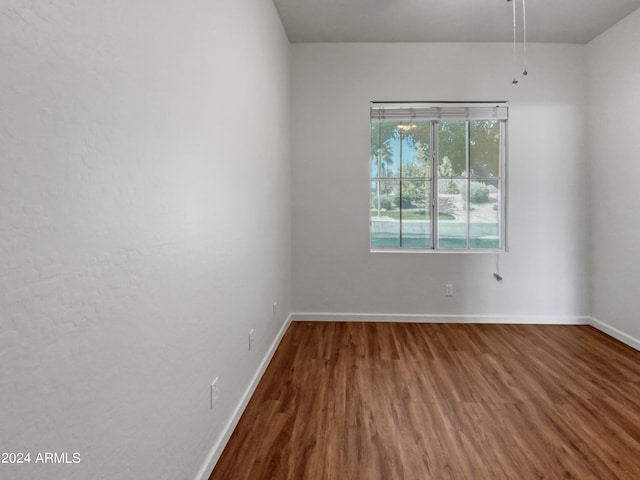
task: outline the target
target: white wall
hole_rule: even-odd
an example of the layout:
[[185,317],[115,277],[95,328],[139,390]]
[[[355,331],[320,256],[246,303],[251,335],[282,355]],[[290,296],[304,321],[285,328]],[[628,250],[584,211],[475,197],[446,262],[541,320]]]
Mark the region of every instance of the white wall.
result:
[[[509,44],[293,44],[292,76],[293,88],[293,165],[294,311],[299,313],[320,312],[454,315],[525,316],[527,321],[564,321],[563,316],[587,316],[588,233],[587,208],[590,193],[585,184],[585,106],[586,94],[584,46],[556,45],[530,45],[529,76],[513,87]],[[509,253],[501,255],[502,285],[494,281],[495,255],[370,253],[368,243],[369,182],[369,102],[373,100],[510,100],[510,183]],[[454,298],[443,296],[446,283],[454,284]]]
[[[108,1],[65,2],[6,0],[0,3],[0,369],[0,451],[36,452],[80,452],[79,465],[0,465],[1,479],[193,479],[226,425],[290,309],[290,48],[272,2],[260,0]],[[220,375],[219,410],[209,410],[209,382]],[[256,328],[256,350],[247,352],[248,329]],[[272,300],[278,300],[281,314],[272,320]]]
[[637,10],[587,45],[588,56],[590,157],[592,236],[592,280],[591,284],[592,314],[597,322],[603,322],[605,330],[640,347],[640,321],[637,316],[640,309],[640,296],[637,291],[640,284],[640,251],[640,227],[638,221],[638,188],[637,181],[640,176],[640,136],[638,130],[638,114],[640,107],[640,10]]

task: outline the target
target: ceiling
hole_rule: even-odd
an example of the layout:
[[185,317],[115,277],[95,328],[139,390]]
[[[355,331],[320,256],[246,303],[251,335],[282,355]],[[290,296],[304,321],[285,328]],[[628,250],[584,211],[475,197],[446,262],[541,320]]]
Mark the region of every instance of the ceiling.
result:
[[[513,40],[512,17],[512,4],[504,0],[273,0],[282,20],[289,39],[293,43],[316,42],[507,42]],[[568,43],[587,43],[636,9],[640,7],[640,0],[526,0],[527,40],[533,42]],[[522,35],[522,0],[515,0],[518,14],[518,33]]]

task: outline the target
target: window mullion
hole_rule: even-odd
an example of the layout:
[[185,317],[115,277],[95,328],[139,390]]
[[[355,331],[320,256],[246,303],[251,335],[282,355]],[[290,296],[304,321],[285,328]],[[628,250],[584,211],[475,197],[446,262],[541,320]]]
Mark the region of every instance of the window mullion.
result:
[[431,186],[430,190],[431,214],[431,227],[432,249],[437,249],[438,229],[438,217],[439,213],[437,207],[438,203],[437,194],[438,173],[439,141],[438,129],[439,129],[438,121],[431,121],[431,133],[430,137],[432,153],[431,164]]
[[403,204],[404,200],[403,193],[403,128],[399,128],[400,143],[399,146],[399,197],[400,201],[399,210],[399,243],[401,249],[403,246]]
[[470,122],[467,120],[465,123],[465,130],[466,140],[465,144],[466,168],[466,173],[467,177],[466,184],[467,193],[466,198],[466,217],[467,222],[466,231],[466,248],[469,249],[470,247],[470,211],[471,197],[470,186],[471,182],[470,159]]
[[377,175],[378,179],[377,184],[377,207],[378,217],[380,217],[380,211],[381,207],[380,200],[380,184],[379,177],[381,176],[382,160],[382,144],[381,146],[382,123],[381,119],[380,112],[378,112],[378,128],[377,151]]
[[506,251],[507,247],[507,234],[506,230],[507,212],[507,190],[508,186],[507,179],[507,164],[506,160],[507,150],[507,141],[506,122],[501,120],[500,124],[499,171],[499,194],[498,203],[500,210],[500,214],[499,218],[500,224],[500,239],[499,248]]

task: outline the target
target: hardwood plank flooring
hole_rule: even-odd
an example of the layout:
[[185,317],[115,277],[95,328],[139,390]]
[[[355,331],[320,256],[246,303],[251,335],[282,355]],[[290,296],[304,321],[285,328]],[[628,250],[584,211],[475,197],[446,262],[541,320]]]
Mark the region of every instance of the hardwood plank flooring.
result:
[[294,322],[288,329],[209,480],[377,480],[625,479],[640,480],[640,353],[588,326]]

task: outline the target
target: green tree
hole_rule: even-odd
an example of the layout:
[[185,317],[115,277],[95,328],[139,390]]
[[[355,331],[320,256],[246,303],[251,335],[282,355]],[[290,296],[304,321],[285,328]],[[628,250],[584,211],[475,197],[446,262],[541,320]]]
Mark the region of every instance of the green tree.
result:
[[462,121],[443,121],[438,123],[438,128],[439,168],[444,158],[447,158],[450,164],[450,176],[456,177],[465,176],[466,172],[466,122]]
[[[428,203],[428,182],[423,180],[402,181],[402,196],[401,201],[396,201],[396,204],[400,204],[404,208],[424,208]],[[424,160],[419,159],[416,161],[403,165],[403,176],[408,177],[425,177],[425,169],[429,166],[424,164]]]
[[472,176],[487,177],[499,177],[500,123],[497,121],[470,121],[469,138],[470,165]]
[[[439,163],[438,170],[438,174],[439,178],[449,178],[454,176],[453,166],[448,156],[444,156]],[[440,184],[440,181],[438,185],[439,192],[444,193],[451,194],[455,194],[459,193],[459,189],[454,180],[450,180],[444,185]]]
[[[439,122],[439,145],[440,167],[445,158],[449,159],[452,169],[450,176],[468,177],[466,176],[495,177],[499,176],[499,151],[500,125],[498,121],[480,120],[482,121],[469,121],[469,134],[467,138],[467,126],[465,121],[449,121]],[[467,172],[466,157],[468,147],[470,172]]]
[[373,165],[377,165],[378,156],[380,160],[380,170],[377,176],[382,177],[388,176],[388,167],[392,160],[392,154],[391,143],[392,139],[398,135],[396,127],[397,123],[385,122],[371,122],[371,157]]
[[[499,154],[500,122],[488,120],[469,121],[469,134],[467,138],[467,126],[465,121],[438,121],[439,168],[446,157],[450,163],[450,173],[445,176],[456,177],[468,177],[466,161],[467,147],[469,151],[471,176],[490,177],[499,177]],[[389,175],[389,167],[392,162],[392,141],[399,141],[400,133],[398,126],[404,122],[375,122],[371,122],[371,152],[372,160],[376,165],[379,154],[381,166],[379,176],[383,177]],[[418,150],[420,158],[425,160],[430,158],[430,145],[431,139],[430,122],[414,122],[415,128],[402,129],[402,139]]]

